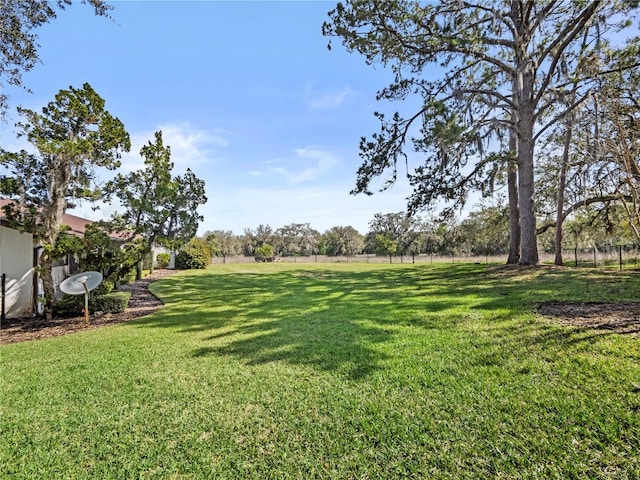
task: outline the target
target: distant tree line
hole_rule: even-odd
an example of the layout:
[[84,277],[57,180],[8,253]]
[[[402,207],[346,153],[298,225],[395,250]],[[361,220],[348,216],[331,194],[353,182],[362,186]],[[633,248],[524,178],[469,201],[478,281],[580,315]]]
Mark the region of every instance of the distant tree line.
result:
[[[389,257],[390,261],[395,257],[409,257],[422,254],[472,256],[500,255],[509,253],[509,223],[508,206],[500,199],[492,203],[480,205],[463,218],[442,215],[425,218],[415,215],[410,217],[406,212],[376,213],[370,222],[368,231],[363,234],[351,226],[335,226],[322,233],[307,223],[294,223],[276,229],[265,223],[254,229],[246,228],[243,234],[237,235],[230,231],[216,230],[208,231],[193,241],[207,246],[212,257],[221,257],[224,263],[228,257],[242,256],[262,258],[267,251],[267,256],[284,257],[323,255],[334,257],[347,257],[365,253]],[[585,210],[566,221],[564,241],[561,247],[565,250],[590,247],[597,245],[617,245],[637,242],[636,238],[628,223],[628,218],[622,206],[604,215],[601,210]],[[551,254],[556,249],[554,233],[550,230],[539,234],[540,249]]]

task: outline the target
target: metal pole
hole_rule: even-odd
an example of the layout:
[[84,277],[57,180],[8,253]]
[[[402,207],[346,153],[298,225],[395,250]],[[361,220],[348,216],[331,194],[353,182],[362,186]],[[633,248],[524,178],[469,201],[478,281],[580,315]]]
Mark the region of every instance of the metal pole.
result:
[[0,285],[1,303],[0,322],[4,322],[5,320],[5,315],[6,305],[5,301],[6,287],[6,274],[2,273],[1,278]]
[[85,298],[84,296],[85,304],[84,312],[85,314],[85,324],[88,324],[89,320],[89,310],[88,305],[89,291],[87,286],[86,281],[82,282],[85,292]]

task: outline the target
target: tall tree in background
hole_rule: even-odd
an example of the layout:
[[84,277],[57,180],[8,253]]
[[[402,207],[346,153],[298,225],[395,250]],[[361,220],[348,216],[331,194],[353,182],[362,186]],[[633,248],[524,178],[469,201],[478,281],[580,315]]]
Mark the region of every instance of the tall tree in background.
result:
[[276,232],[276,236],[279,237],[279,242],[281,246],[279,254],[288,256],[309,255],[317,251],[317,240],[320,235],[317,231],[313,229],[309,223],[299,224],[301,223],[292,223],[279,228]]
[[[585,87],[579,92],[577,104],[588,96],[588,84],[598,73],[584,69],[593,48],[600,48],[607,34],[628,24],[628,15],[634,1],[537,2],[520,0],[481,0],[464,2],[449,0],[435,3],[401,0],[384,2],[353,0],[338,5],[329,12],[330,21],[323,25],[324,35],[340,37],[347,50],[363,54],[369,64],[378,62],[391,66],[396,80],[378,93],[378,99],[404,100],[415,94],[421,101],[416,110],[406,118],[396,112],[390,120],[381,113],[375,113],[382,125],[380,132],[361,140],[360,153],[363,160],[353,193],[371,194],[371,180],[390,170],[392,178],[382,186],[387,188],[395,182],[398,162],[409,164],[410,156],[406,150],[408,141],[424,160],[408,177],[414,191],[409,204],[410,212],[430,206],[439,198],[463,205],[471,190],[490,191],[508,164],[504,161],[515,156],[516,174],[508,177],[518,185],[510,185],[510,192],[517,193],[518,224],[520,244],[519,263],[530,265],[538,264],[535,209],[534,148],[541,134],[564,114],[549,116],[548,111],[565,89],[576,84]],[[565,69],[578,77],[571,85],[566,85],[566,76],[558,74]],[[509,137],[516,145],[509,146]]]
[[236,255],[240,252],[240,243],[238,238],[234,236],[232,231],[215,230],[211,232],[205,232],[204,237],[205,240],[209,246],[212,256],[223,257],[223,263],[226,263],[226,258]]
[[349,257],[361,253],[364,245],[364,241],[363,237],[356,229],[351,226],[337,226],[331,228],[324,233],[323,239],[325,254],[331,256],[344,256]]
[[39,262],[45,297],[45,314],[50,320],[55,299],[52,275],[52,263],[55,258],[60,234],[64,229],[62,221],[65,210],[74,206],[74,202],[80,199],[97,200],[102,197],[102,190],[96,186],[96,167],[118,168],[121,152],[130,150],[130,139],[121,121],[105,110],[105,102],[86,82],[81,89],[71,87],[56,94],[55,99],[42,109],[41,113],[25,109],[18,109],[25,121],[18,124],[27,140],[35,147],[38,153],[32,154],[23,150],[17,153],[1,151],[0,164],[8,169],[12,174],[0,177],[0,192],[16,200],[12,208],[7,209],[8,217],[23,229],[32,233],[42,244]]
[[[56,18],[59,11],[72,4],[72,0],[0,0],[0,19],[1,24],[0,37],[0,116],[4,117],[8,109],[8,98],[5,86],[10,85],[23,87],[22,74],[32,69],[40,60],[38,53],[39,45],[36,29]],[[108,12],[114,8],[102,0],[81,0],[83,4],[89,3],[93,8],[96,15],[108,17]]]
[[145,168],[125,174],[118,174],[115,179],[107,184],[107,191],[118,198],[125,210],[121,218],[128,224],[130,233],[126,241],[143,236],[148,251],[155,241],[174,247],[180,246],[196,235],[199,223],[204,218],[196,212],[198,207],[206,202],[204,181],[199,179],[189,168],[183,176],[172,176],[173,165],[170,147],[163,144],[162,132],[158,130],[155,134],[155,142],[150,142],[141,148],[140,154],[144,159]]
[[376,244],[375,249],[377,253],[382,253],[389,256],[391,264],[392,256],[396,255],[403,256],[410,253],[418,240],[421,225],[420,218],[415,216],[410,217],[404,212],[382,214],[377,212],[369,225],[369,233],[372,234]]

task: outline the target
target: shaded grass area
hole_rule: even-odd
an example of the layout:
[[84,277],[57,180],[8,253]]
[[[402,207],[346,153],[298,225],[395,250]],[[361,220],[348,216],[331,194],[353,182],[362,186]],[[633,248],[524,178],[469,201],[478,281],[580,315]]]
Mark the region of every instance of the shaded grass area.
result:
[[151,289],[167,303],[161,311],[137,322],[53,339],[1,347],[1,476],[13,478],[563,478],[640,478],[640,341],[634,337],[558,326],[534,313],[543,301],[630,301],[640,299],[638,274],[545,268],[520,270],[474,265],[259,264],[255,265],[218,265],[206,271],[188,272],[154,283]]

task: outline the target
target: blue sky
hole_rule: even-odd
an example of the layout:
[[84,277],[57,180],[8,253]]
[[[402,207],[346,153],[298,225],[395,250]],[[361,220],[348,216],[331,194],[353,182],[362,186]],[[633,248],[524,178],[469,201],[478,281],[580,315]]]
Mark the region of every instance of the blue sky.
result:
[[[90,7],[78,4],[61,13],[58,18],[39,30],[41,63],[23,77],[24,83],[33,90],[32,95],[13,88],[9,90],[12,118],[2,126],[2,146],[9,150],[24,146],[14,136],[15,106],[40,109],[62,88],[79,87],[86,81],[106,100],[107,109],[122,120],[132,139],[132,151],[123,158],[123,171],[141,168],[140,148],[153,138],[154,131],[162,129],[165,143],[171,146],[176,175],[189,167],[206,182],[208,201],[199,211],[206,217],[199,230],[232,230],[237,234],[264,223],[276,228],[292,223],[308,223],[321,232],[335,226],[351,225],[364,234],[375,213],[404,211],[409,187],[401,182],[391,190],[371,197],[350,195],[360,161],[358,150],[359,137],[372,135],[380,127],[372,112],[394,108],[376,102],[375,93],[391,81],[391,71],[366,65],[362,56],[348,53],[334,38],[332,51],[327,50],[328,38],[321,35],[321,26],[335,2],[318,2],[111,1],[113,21],[94,16]],[[94,212],[85,203],[71,213],[94,219],[109,216],[109,208]]]

